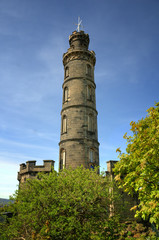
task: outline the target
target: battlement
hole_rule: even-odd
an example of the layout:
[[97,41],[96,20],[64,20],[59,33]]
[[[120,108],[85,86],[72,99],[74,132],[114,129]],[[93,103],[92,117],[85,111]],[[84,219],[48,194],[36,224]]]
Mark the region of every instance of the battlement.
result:
[[25,165],[25,163],[20,164],[20,171],[18,172],[18,176],[17,178],[20,184],[21,184],[21,183],[26,181],[26,179],[31,178],[35,178],[38,173],[41,172],[48,173],[52,171],[52,167],[54,167],[54,162],[56,161],[52,160],[43,160],[44,164],[45,165],[36,165],[36,161],[34,160],[30,161],[27,161]]
[[114,176],[113,169],[115,166],[115,164],[119,161],[114,160],[110,160],[105,163],[107,163],[107,167],[106,176]]
[[[120,198],[115,202],[110,205],[110,215],[113,216],[116,211],[119,211],[121,215],[121,219],[122,221],[129,220],[131,221],[134,220],[134,212],[129,210],[134,206],[137,205],[137,201],[136,197],[133,197],[127,194],[123,189],[119,189],[118,192],[119,195],[120,193]],[[118,161],[112,160],[110,160],[105,163],[107,163],[107,167],[106,176],[110,181],[114,181],[113,180],[115,176],[114,175],[113,169]],[[113,192],[113,187],[110,187],[110,192],[114,193]]]

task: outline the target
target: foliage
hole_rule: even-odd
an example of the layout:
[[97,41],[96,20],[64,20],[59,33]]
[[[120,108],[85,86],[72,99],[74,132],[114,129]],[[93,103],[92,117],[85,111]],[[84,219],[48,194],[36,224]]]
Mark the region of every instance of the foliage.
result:
[[153,232],[149,225],[146,225],[142,223],[138,223],[134,221],[132,222],[126,222],[122,224],[122,228],[120,232],[118,240],[157,240],[158,238],[155,232]]
[[97,168],[94,172],[81,167],[74,170],[64,170],[58,173],[54,171],[48,175],[46,174],[40,174],[37,179],[31,180],[31,179],[21,186],[20,190],[15,193],[14,200],[15,202],[12,206],[12,211],[14,212],[14,216],[3,230],[3,239],[28,239],[26,240],[35,239],[52,239],[56,240],[65,239],[69,240],[70,239],[95,239],[93,240],[102,239],[117,239],[117,233],[120,227],[118,220],[116,217],[109,218],[109,208],[112,197],[109,193],[109,185],[106,178],[97,174]]
[[148,114],[145,118],[140,120],[137,122],[132,122],[130,123],[133,136],[128,136],[125,133],[124,137],[127,141],[126,153],[121,153],[120,149],[116,149],[119,153],[120,161],[116,165],[114,170],[116,177],[115,177],[120,187],[124,189],[129,194],[133,195],[134,193],[137,194],[139,201],[138,205],[132,209],[136,209],[136,216],[140,216],[144,219],[156,224],[156,226],[159,226],[159,103],[157,103],[156,107],[152,107],[148,110]]

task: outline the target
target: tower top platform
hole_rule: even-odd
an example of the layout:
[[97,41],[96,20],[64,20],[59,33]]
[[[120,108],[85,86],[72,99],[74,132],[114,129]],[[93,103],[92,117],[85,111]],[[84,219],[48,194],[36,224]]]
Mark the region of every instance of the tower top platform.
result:
[[78,31],[80,32],[74,31],[69,37],[69,43],[71,48],[76,48],[83,47],[87,49],[88,49],[89,43],[90,39],[89,41],[89,35],[87,34],[83,31]]

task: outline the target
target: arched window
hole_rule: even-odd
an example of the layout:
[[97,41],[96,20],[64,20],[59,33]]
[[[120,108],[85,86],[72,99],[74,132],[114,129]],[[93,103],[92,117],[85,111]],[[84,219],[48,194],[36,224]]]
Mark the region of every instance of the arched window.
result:
[[66,133],[67,131],[67,118],[65,114],[62,119],[62,133]]
[[86,66],[86,74],[90,76],[92,75],[92,69],[90,65],[88,63]]
[[66,153],[65,149],[61,149],[60,154],[60,168],[61,170],[65,168],[66,164]]
[[65,87],[64,90],[63,102],[69,101],[68,100],[68,87]]
[[92,88],[89,84],[87,87],[87,99],[91,101],[93,100],[92,93]]
[[65,70],[65,77],[68,77],[69,75],[69,67],[66,67]]
[[94,132],[93,131],[94,128],[93,127],[93,116],[94,115],[90,114],[88,116],[88,131]]

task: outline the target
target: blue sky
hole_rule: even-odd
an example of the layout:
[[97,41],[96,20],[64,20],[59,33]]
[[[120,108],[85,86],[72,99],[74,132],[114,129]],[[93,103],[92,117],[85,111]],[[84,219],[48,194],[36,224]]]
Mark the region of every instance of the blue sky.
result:
[[42,164],[44,159],[52,159],[56,161],[55,167],[57,171],[59,149],[58,144],[60,140],[60,113],[62,105],[62,94],[63,72],[62,55],[69,48],[68,39],[69,35],[75,30],[78,16],[82,18],[84,30],[90,37],[90,49],[95,51],[97,60],[95,71],[96,93],[98,116],[98,136],[100,144],[100,162],[101,170],[106,167],[107,160],[117,159],[116,148],[120,147],[124,152],[126,144],[123,138],[124,133],[129,131],[131,121],[136,121],[146,116],[146,110],[159,100],[159,0],[87,0],[83,1],[61,0],[0,0],[0,7],[0,197],[8,198],[17,189],[17,173],[19,169],[19,164],[31,160],[37,160],[38,165]]

